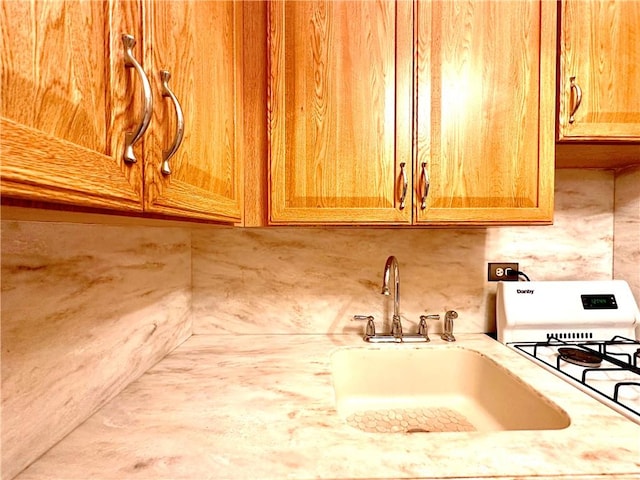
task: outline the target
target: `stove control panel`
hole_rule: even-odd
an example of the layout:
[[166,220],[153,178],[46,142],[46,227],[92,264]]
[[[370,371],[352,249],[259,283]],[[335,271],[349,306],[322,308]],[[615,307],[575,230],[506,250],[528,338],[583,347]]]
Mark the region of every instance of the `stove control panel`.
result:
[[600,280],[596,281],[542,281],[520,282],[498,282],[496,297],[496,314],[498,339],[501,343],[546,341],[548,332],[558,333],[572,339],[576,335],[588,338],[610,338],[615,335],[620,335],[635,339],[635,327],[640,324],[640,314],[636,301],[628,284],[622,280]]
[[584,309],[589,310],[616,309],[618,308],[616,300],[615,295],[611,294],[582,294],[581,296],[583,307]]

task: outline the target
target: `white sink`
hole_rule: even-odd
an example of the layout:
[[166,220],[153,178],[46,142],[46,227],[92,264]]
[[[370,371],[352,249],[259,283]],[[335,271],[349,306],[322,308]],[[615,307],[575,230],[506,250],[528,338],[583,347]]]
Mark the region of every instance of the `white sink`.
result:
[[424,346],[417,349],[404,345],[387,348],[347,348],[336,351],[331,358],[332,375],[337,411],[351,426],[369,432],[392,433],[516,430],[545,430],[566,428],[571,423],[568,415],[560,408],[499,364],[477,351],[461,347]]

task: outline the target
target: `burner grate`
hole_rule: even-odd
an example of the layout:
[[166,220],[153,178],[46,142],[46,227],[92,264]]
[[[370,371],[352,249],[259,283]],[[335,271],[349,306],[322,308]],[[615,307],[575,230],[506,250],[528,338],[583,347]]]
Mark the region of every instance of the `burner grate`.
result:
[[[627,381],[623,382],[619,382],[615,385],[613,398],[616,402],[620,403],[619,396],[619,394],[621,387],[636,387],[636,388],[640,387],[640,382],[630,382]],[[640,415],[640,412],[635,412],[639,413]]]
[[[640,404],[631,404],[620,398],[620,390],[627,391],[631,388],[640,391],[640,341],[620,336],[615,336],[609,340],[595,340],[590,338],[585,340],[566,340],[553,335],[548,335],[547,341],[510,343],[510,346],[526,356],[531,357],[546,368],[561,376],[569,379],[581,388],[588,392],[592,392],[618,405],[639,418],[635,421],[640,423]],[[601,388],[592,386],[594,379],[606,372],[611,372],[613,376],[625,372],[630,378],[611,380],[613,387],[605,392]],[[576,362],[570,362],[564,357],[562,352],[567,350],[580,351],[578,360],[592,360],[586,357],[593,357],[594,365],[580,365],[580,361]],[[572,372],[568,373],[566,365],[570,363],[581,373]],[[595,357],[606,363],[602,366],[595,366]],[[624,351],[615,351],[616,347]]]

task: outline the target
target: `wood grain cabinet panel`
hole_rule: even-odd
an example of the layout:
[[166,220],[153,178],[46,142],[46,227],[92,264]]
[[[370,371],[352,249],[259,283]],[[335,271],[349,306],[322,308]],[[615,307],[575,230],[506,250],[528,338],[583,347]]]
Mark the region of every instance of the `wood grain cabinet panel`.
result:
[[[418,1],[416,6],[417,57],[416,74],[416,174],[415,220],[420,224],[466,223],[473,224],[551,223],[553,211],[554,137],[554,96],[555,6],[550,2],[536,0],[504,1],[451,1]],[[423,203],[427,179],[429,183],[428,195]]]
[[133,96],[139,95],[139,86],[122,64],[122,42],[113,32],[125,31],[139,38],[140,27],[132,20],[139,5],[135,2],[102,1],[80,2],[69,0],[31,2],[4,0],[0,3],[0,62],[2,69],[0,93],[0,142],[2,194],[23,199],[134,211],[141,211],[142,202],[141,165],[126,166],[122,160],[123,133],[136,124]]
[[[145,143],[145,211],[181,215],[226,221],[240,221],[241,215],[243,186],[241,129],[242,125],[242,2],[225,1],[177,0],[145,3],[145,38],[149,44],[146,62],[152,69],[155,101],[153,124]],[[185,120],[184,141],[169,162],[171,175],[162,174],[163,151],[169,148],[176,134],[176,115],[174,106],[168,97],[162,97],[160,70],[168,70],[171,74],[169,85],[181,104]]]
[[[411,141],[411,22],[412,6],[410,2],[374,1],[367,2],[297,1],[272,1],[268,13],[269,94],[268,113],[270,188],[270,223],[410,223],[412,178]],[[405,178],[407,191],[404,208],[400,208]]]
[[[559,107],[559,139],[566,141],[578,140],[617,141],[640,141],[640,0],[561,0]],[[581,100],[578,106],[578,87],[581,91]]]

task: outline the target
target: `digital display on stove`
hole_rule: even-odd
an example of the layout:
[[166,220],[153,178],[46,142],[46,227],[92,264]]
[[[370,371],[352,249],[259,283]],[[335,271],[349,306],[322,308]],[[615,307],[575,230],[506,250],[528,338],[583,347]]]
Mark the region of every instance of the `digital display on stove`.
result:
[[583,294],[581,296],[583,308],[587,310],[600,309],[616,309],[618,308],[614,294]]

